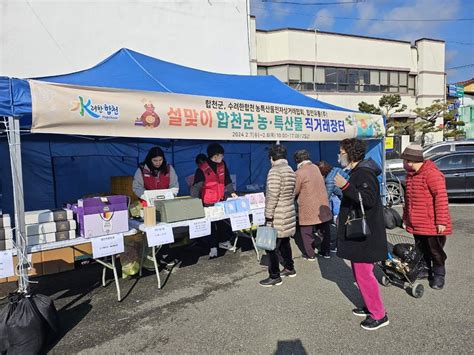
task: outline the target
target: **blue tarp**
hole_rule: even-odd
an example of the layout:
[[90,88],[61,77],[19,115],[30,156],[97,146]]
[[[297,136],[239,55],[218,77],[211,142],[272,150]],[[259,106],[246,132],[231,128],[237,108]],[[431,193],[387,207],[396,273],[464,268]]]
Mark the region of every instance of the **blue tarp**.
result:
[[[164,149],[168,161],[173,164],[179,177],[181,196],[189,193],[185,180],[186,176],[193,174],[195,170],[194,157],[199,153],[205,153],[208,141],[113,138],[108,139],[54,135],[38,135],[28,134],[22,136],[22,150],[25,210],[32,210],[61,207],[67,202],[74,201],[86,194],[110,192],[110,176],[133,175],[139,162],[143,161],[150,146],[159,145]],[[231,98],[345,111],[350,111],[305,96],[287,86],[271,76],[242,76],[211,73],[189,68],[166,62],[126,49],[122,49],[91,69],[69,74],[36,79],[65,84],[167,92]],[[226,152],[225,159],[232,173],[236,174],[238,191],[245,191],[248,184],[255,184],[263,188],[270,164],[267,156],[268,142],[233,142],[222,142]],[[0,116],[22,116],[22,127],[28,126],[31,119],[31,99],[28,81],[0,77]],[[0,193],[4,195],[0,202],[0,208],[9,213],[13,213],[13,201],[8,144],[5,136],[0,136]],[[290,164],[295,149],[308,149],[314,161],[322,159],[336,165],[338,142],[282,142],[288,147]],[[382,147],[379,141],[369,141],[369,156],[381,164]]]

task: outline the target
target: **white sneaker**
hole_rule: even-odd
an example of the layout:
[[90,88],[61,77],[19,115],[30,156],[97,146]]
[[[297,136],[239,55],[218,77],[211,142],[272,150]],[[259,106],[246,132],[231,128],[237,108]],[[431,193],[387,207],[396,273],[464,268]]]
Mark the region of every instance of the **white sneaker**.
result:
[[219,243],[219,248],[229,250],[233,250],[233,245],[229,242],[231,241],[227,241],[225,242]]
[[212,258],[216,258],[218,256],[218,252],[217,248],[211,248],[210,250],[209,257]]

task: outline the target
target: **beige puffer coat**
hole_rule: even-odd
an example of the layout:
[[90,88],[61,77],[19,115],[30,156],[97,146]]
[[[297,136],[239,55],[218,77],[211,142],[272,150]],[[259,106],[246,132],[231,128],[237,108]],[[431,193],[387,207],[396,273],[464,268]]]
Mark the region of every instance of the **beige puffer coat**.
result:
[[292,237],[295,233],[296,227],[296,214],[294,201],[295,197],[295,191],[296,175],[285,159],[279,159],[273,163],[273,165],[268,174],[266,191],[265,216],[268,219],[273,219],[273,225],[278,231],[278,238]]

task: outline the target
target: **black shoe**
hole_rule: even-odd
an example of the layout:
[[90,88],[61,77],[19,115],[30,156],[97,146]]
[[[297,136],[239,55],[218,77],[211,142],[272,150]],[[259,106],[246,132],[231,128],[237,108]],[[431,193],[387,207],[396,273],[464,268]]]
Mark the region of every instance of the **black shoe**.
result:
[[370,316],[370,313],[366,307],[360,307],[353,309],[352,312],[354,315],[364,317]]
[[429,284],[431,288],[436,290],[440,290],[444,288],[445,280],[444,276],[436,275],[430,280]]
[[378,320],[374,320],[371,316],[368,316],[365,320],[360,323],[361,327],[366,330],[375,330],[385,326],[389,325],[388,315],[385,315],[382,319]]
[[280,285],[282,284],[282,280],[281,277],[279,277],[275,279],[269,277],[269,278],[263,280],[259,282],[260,285],[264,287],[270,287],[276,285]]
[[281,277],[294,277],[296,276],[296,272],[295,269],[291,270],[284,269],[280,274]]
[[324,252],[318,251],[317,255],[324,258],[325,259],[330,259],[331,255],[330,257],[330,252]]

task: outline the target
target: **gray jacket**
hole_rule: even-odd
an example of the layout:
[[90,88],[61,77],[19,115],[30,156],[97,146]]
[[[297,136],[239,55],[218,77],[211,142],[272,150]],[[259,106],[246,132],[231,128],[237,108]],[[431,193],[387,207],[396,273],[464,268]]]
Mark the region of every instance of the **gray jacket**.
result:
[[[134,192],[137,197],[141,198],[145,190],[143,176],[142,172],[140,168],[138,168],[134,176],[132,188]],[[178,177],[173,167],[169,164],[170,184],[169,189],[171,189],[176,197],[179,191],[179,186]],[[149,170],[147,166],[145,164],[145,170]],[[158,175],[159,176],[160,172]]]

